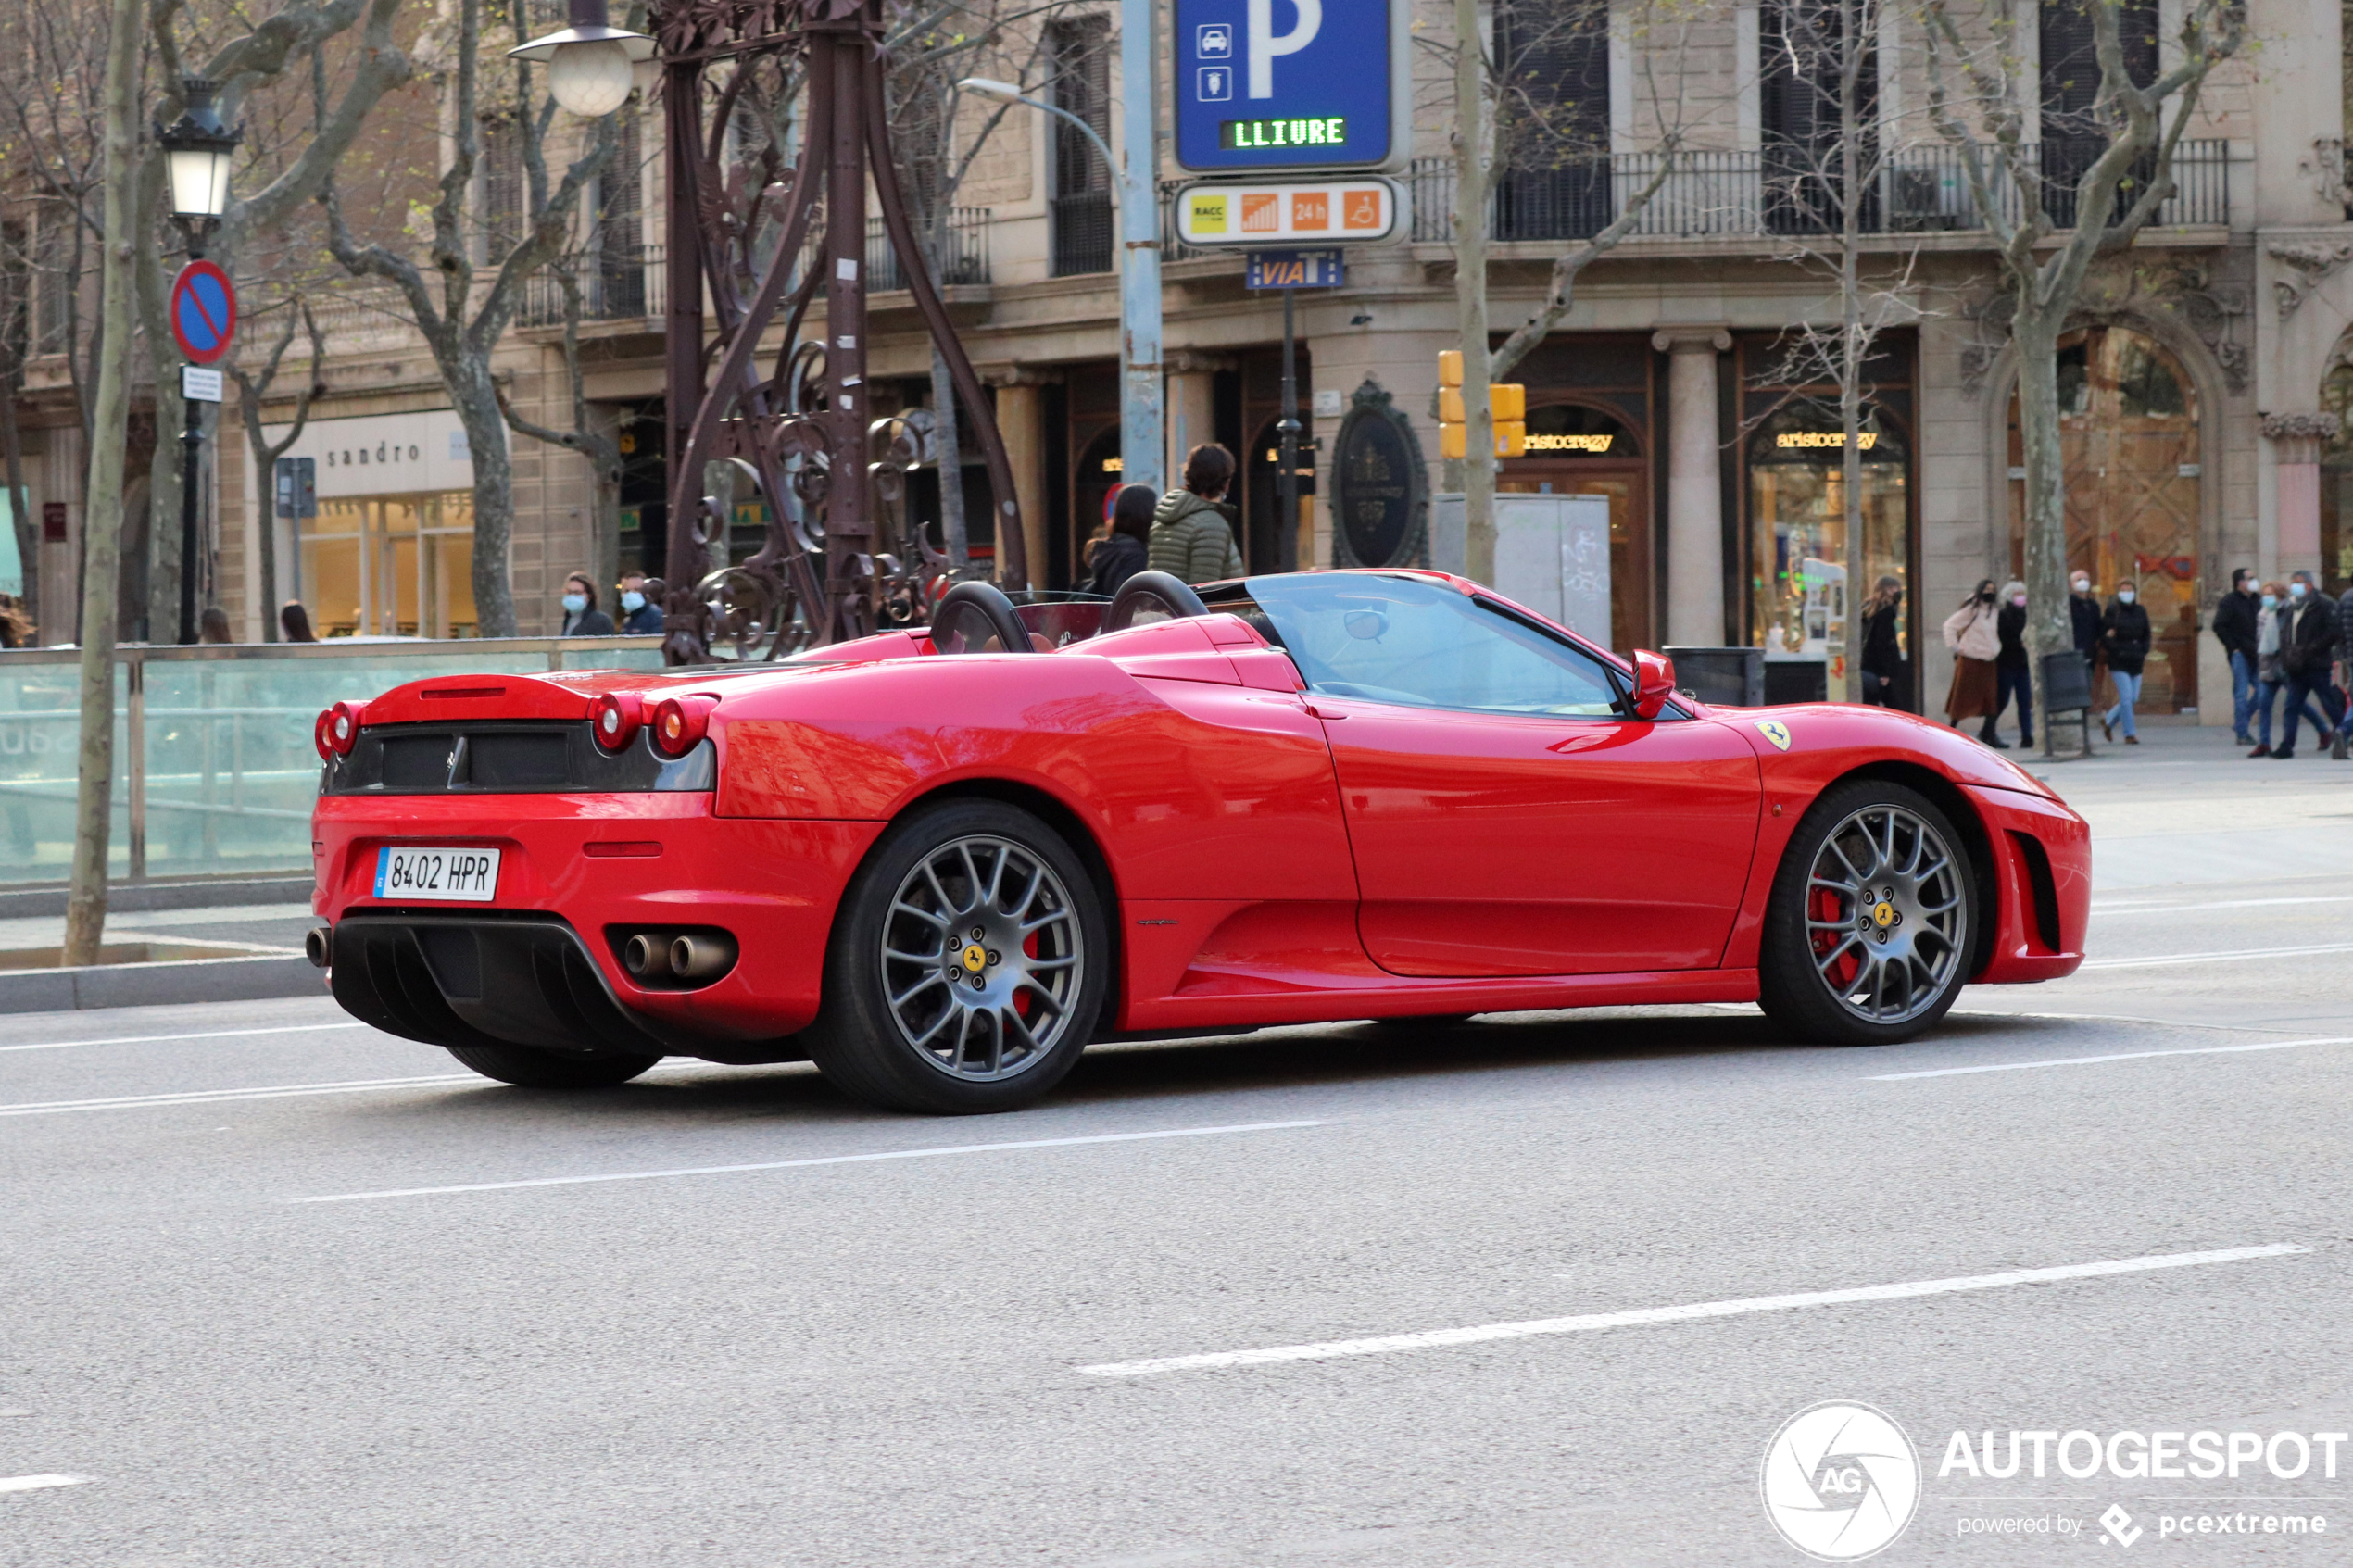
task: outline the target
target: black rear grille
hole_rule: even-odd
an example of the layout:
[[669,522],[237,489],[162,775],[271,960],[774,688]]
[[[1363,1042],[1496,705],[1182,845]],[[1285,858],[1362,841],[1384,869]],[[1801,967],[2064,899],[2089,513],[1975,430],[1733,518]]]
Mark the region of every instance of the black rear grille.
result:
[[505,794],[551,792],[615,793],[711,790],[715,784],[715,750],[707,739],[683,759],[669,759],[653,750],[648,730],[616,755],[598,747],[588,722],[513,721],[444,724],[378,725],[363,728],[349,755],[328,766],[322,779],[322,795]]

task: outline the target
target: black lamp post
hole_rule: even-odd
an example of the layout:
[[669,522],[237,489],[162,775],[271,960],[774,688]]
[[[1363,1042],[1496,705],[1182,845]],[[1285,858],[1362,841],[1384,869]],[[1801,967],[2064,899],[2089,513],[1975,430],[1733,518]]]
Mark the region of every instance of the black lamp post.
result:
[[[182,114],[171,126],[157,128],[157,144],[165,152],[172,217],[183,234],[190,260],[201,257],[206,241],[227,207],[230,167],[242,132],[229,131],[221,122],[214,106],[215,83],[201,79],[182,78]],[[198,400],[183,397],[185,415],[182,441],[184,452],[178,642],[190,645],[197,641],[195,597],[198,505],[198,455],[203,437]]]

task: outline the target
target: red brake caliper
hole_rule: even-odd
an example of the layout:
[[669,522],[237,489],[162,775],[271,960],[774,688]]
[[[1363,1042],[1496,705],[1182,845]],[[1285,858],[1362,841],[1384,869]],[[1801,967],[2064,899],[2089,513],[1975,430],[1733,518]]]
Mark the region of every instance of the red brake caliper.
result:
[[[1811,921],[1844,926],[1851,918],[1851,911],[1843,909],[1841,897],[1831,888],[1817,887],[1810,891],[1807,903],[1808,917]],[[1851,951],[1839,958],[1825,972],[1825,978],[1836,986],[1843,986],[1855,979],[1860,968],[1860,958]],[[1809,932],[1810,946],[1817,960],[1835,949],[1844,939],[1844,931],[1816,929]]]

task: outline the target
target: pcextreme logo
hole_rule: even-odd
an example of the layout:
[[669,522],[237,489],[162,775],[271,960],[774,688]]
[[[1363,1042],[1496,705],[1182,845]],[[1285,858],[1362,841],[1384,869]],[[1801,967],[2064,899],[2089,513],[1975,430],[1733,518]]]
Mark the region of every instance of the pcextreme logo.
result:
[[1824,1562],[1851,1562],[1869,1557],[1894,1542],[1911,1523],[1920,1497],[1921,1466],[1910,1440],[1891,1418],[1871,1406],[1849,1401],[1829,1401],[1804,1410],[1785,1422],[1768,1445],[1761,1470],[1760,1487],[1766,1514],[1784,1539],[1802,1552]]

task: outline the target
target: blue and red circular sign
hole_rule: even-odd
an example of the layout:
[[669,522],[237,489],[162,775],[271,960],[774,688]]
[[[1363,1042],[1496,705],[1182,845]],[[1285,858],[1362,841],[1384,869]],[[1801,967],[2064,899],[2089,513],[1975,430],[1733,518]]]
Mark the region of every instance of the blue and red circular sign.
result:
[[196,365],[210,365],[223,357],[229,349],[236,323],[236,298],[233,282],[225,271],[213,261],[199,259],[187,262],[177,277],[170,295],[170,312],[173,336],[185,359]]

